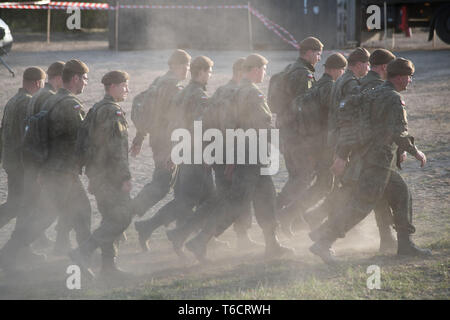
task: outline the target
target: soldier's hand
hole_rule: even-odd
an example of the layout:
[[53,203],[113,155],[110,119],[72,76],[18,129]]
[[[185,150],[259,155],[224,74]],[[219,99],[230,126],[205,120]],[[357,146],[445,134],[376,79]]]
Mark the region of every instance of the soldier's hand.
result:
[[132,189],[132,185],[131,180],[126,180],[128,181],[124,181],[122,185],[122,188],[121,188],[123,192],[129,193]]
[[142,143],[137,143],[133,142],[132,146],[131,146],[129,151],[131,156],[134,158],[140,153],[142,145]]
[[421,167],[424,167],[427,161],[427,159],[424,153],[419,150],[418,151],[415,157],[417,160],[421,162]]
[[169,170],[174,170],[175,166],[176,166],[172,161],[170,157],[166,160],[166,168]]
[[226,180],[232,181],[230,180],[232,180],[232,176],[234,169],[235,165],[233,164],[227,164],[225,167],[224,173]]
[[407,158],[407,153],[405,150],[400,156],[399,162],[401,163],[405,161]]
[[341,176],[344,172],[347,161],[338,157],[337,156],[333,164],[330,169],[335,176]]

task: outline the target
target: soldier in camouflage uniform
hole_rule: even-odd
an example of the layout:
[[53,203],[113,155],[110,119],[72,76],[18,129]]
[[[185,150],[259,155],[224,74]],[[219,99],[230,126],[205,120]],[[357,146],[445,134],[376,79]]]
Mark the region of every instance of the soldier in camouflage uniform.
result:
[[[245,58],[239,58],[233,65],[233,78],[225,85],[218,88],[210,100],[210,104],[203,117],[203,122],[204,130],[211,128],[218,129],[222,132],[224,139],[226,136],[226,129],[234,129],[236,125],[232,109],[233,97],[238,88],[244,72],[243,65]],[[175,252],[182,256],[182,248],[184,243],[191,234],[200,229],[206,222],[210,214],[215,214],[213,213],[219,197],[225,197],[231,187],[231,179],[225,175],[226,165],[214,163],[212,167],[214,171],[217,198],[209,201],[198,208],[191,219],[173,229],[166,232],[168,239],[172,242]],[[252,222],[251,207],[251,199],[248,199],[239,209],[237,206],[235,210],[241,210],[242,212],[233,224],[233,228],[237,236],[237,248],[241,249],[249,248],[259,245],[251,239],[248,234],[248,230],[251,226]],[[226,163],[226,141],[224,141],[223,159],[223,163]]]
[[[7,174],[8,184],[8,192],[7,201],[0,206],[0,228],[6,225],[12,219],[16,217],[20,220],[24,214],[26,208],[23,204],[26,185],[24,180],[25,168],[22,160],[21,147],[22,143],[27,106],[35,93],[44,86],[45,74],[43,70],[37,67],[31,67],[24,70],[22,86],[17,94],[8,101],[4,109],[0,132],[0,142],[1,148],[0,152],[2,165]],[[30,258],[39,258],[39,255],[34,255],[28,245],[22,250]]]
[[[348,73],[348,81],[350,87],[354,86],[353,90],[347,89],[348,94],[344,96],[344,100],[356,92],[360,92],[364,90],[374,88],[382,83],[386,76],[386,69],[387,63],[393,60],[395,56],[387,50],[383,50],[377,49],[369,56],[369,61],[372,65],[372,70],[365,76],[360,79],[353,79]],[[396,242],[394,238],[390,227],[393,223],[393,219],[391,209],[386,199],[384,198],[377,203],[377,205],[374,210],[376,222],[379,230],[380,240],[380,252],[388,252],[396,249]],[[311,229],[315,229],[322,221],[326,217],[333,213],[334,208],[347,202],[352,191],[352,186],[347,186],[343,185],[342,187],[336,186],[332,193],[324,202],[323,205],[308,213],[306,218],[310,225]],[[353,52],[358,53],[356,57],[361,60],[360,64],[361,74],[365,67],[365,55],[363,50],[358,49]],[[359,87],[355,87],[355,81],[359,81]],[[334,103],[338,103],[338,98],[334,98],[336,99]],[[354,73],[358,74],[358,67]],[[340,94],[337,89],[335,95]],[[345,93],[345,84],[343,90]],[[333,138],[337,138],[336,134]]]
[[324,65],[325,69],[323,76],[313,86],[314,90],[318,90],[316,110],[311,110],[303,108],[302,112],[316,113],[307,115],[309,119],[318,119],[317,128],[312,128],[311,132],[304,132],[301,127],[305,123],[299,123],[299,139],[303,140],[304,146],[304,154],[309,156],[314,168],[316,179],[315,183],[307,189],[299,193],[298,197],[279,212],[280,221],[287,220],[295,223],[295,218],[303,214],[308,224],[316,215],[310,216],[304,212],[316,203],[330,192],[333,185],[333,177],[329,169],[332,163],[333,151],[327,148],[327,130],[328,116],[331,100],[332,89],[335,81],[344,73],[347,66],[347,60],[342,54],[336,53],[328,57]]
[[[387,81],[370,93],[372,100],[370,106],[366,106],[370,115],[370,127],[372,139],[368,140],[364,146],[348,146],[342,138],[337,146],[337,160],[334,165],[337,173],[342,172],[344,167],[339,164],[347,162],[344,158],[351,150],[353,154],[349,162],[360,162],[359,166],[355,163],[349,163],[349,166],[361,168],[358,178],[350,196],[350,200],[343,206],[336,209],[336,213],[330,216],[328,220],[317,229],[309,234],[314,243],[310,250],[328,263],[336,261],[330,251],[331,246],[337,238],[344,237],[346,233],[369,214],[375,207],[382,197],[386,198],[393,209],[394,218],[398,239],[398,255],[404,255],[423,256],[432,254],[429,250],[419,248],[415,246],[410,237],[415,231],[412,221],[412,197],[404,180],[395,169],[395,154],[402,154],[405,150],[421,162],[422,168],[426,163],[426,157],[414,144],[414,139],[408,133],[405,104],[400,92],[406,90],[414,71],[414,66],[411,61],[399,57],[387,65]],[[407,157],[403,156],[398,160],[401,162]]]
[[48,116],[48,158],[41,168],[38,179],[41,189],[39,209],[28,213],[27,222],[17,226],[12,235],[1,251],[1,259],[6,268],[16,268],[15,260],[18,249],[30,244],[50,226],[59,215],[66,215],[67,220],[76,233],[77,242],[81,243],[90,237],[91,215],[91,209],[89,200],[79,177],[81,169],[79,163],[78,157],[75,152],[75,145],[78,131],[84,116],[83,104],[74,96],[82,93],[87,83],[88,68],[81,60],[71,60],[65,63],[63,71],[63,88],[59,89],[57,93],[48,99],[42,109],[49,111]]
[[[295,114],[293,110],[289,108],[276,117],[277,126],[280,130],[280,138],[281,150],[283,154],[288,174],[288,180],[277,197],[277,207],[281,208],[295,199],[298,193],[307,188],[311,180],[311,174],[313,171],[310,161],[303,154],[304,150],[302,142],[299,138],[295,121]],[[320,61],[323,47],[323,45],[317,38],[309,37],[300,42],[299,57],[297,61],[288,67],[288,86],[287,90],[292,100],[296,97],[304,94],[312,87],[315,82],[314,74],[315,70],[314,66]],[[288,228],[284,228],[288,232]]]
[[[211,197],[214,192],[214,184],[212,176],[211,168],[200,164],[194,164],[192,154],[191,164],[181,164],[178,166],[176,180],[174,187],[174,199],[161,208],[157,213],[148,220],[136,222],[135,226],[138,233],[141,247],[146,248],[147,242],[154,230],[163,225],[167,226],[175,220],[178,224],[182,221],[186,221],[193,215],[192,210],[203,201]],[[188,130],[193,138],[194,134],[193,125],[195,120],[201,120],[204,112],[207,108],[209,98],[206,91],[206,84],[207,84],[212,72],[213,61],[205,56],[196,57],[190,64],[191,80],[189,84],[175,96],[172,107],[177,117],[173,117],[172,122],[169,126],[170,134],[172,129],[183,128]]]
[[[169,126],[171,119],[175,116],[170,109],[174,96],[184,88],[179,84],[186,79],[189,68],[191,57],[188,53],[183,50],[176,50],[168,60],[169,70],[166,74],[156,79],[153,84],[156,91],[155,101],[152,101],[152,109],[148,114],[147,127],[143,128],[137,128],[136,136],[133,141],[131,148],[131,156],[136,157],[139,153],[145,136],[149,133],[149,142],[152,149],[153,157],[155,164],[151,182],[145,185],[135,198],[132,201],[135,213],[142,216],[152,207],[168,194],[172,177],[174,173],[174,167],[168,166],[167,160],[169,159],[172,143],[170,139],[171,131]],[[145,241],[141,242],[143,250],[149,250]],[[143,225],[142,222],[136,222],[137,230]]]
[[[208,220],[198,235],[186,243],[186,248],[192,252],[199,261],[205,261],[207,245],[212,238],[221,234],[242,214],[242,210],[235,210],[251,198],[253,202],[256,218],[263,231],[266,246],[265,253],[267,258],[277,258],[293,251],[280,245],[275,234],[277,223],[275,215],[276,199],[275,187],[270,176],[266,175],[261,175],[260,170],[262,165],[258,157],[258,164],[227,164],[226,174],[232,177],[231,186],[225,197],[221,197],[219,202],[215,207],[214,214],[210,215]],[[245,72],[235,96],[236,106],[236,127],[244,130],[253,129],[271,129],[271,113],[263,94],[255,84],[263,81],[268,61],[260,55],[252,54],[246,58],[244,64]],[[249,146],[246,145],[246,159],[249,159]]]
[[[31,117],[41,111],[46,101],[59,90],[63,86],[62,73],[65,63],[61,61],[58,61],[51,64],[46,71],[48,80],[44,87],[34,94],[30,102],[27,107],[27,117]],[[34,206],[37,204],[40,192],[40,187],[37,181],[37,179],[39,168],[33,161],[29,161],[24,155],[25,173],[24,171],[25,187],[24,205],[25,211],[34,210]],[[68,223],[61,219],[58,219],[58,223],[56,227],[57,233],[56,241],[54,251],[55,254],[59,255],[66,254],[70,245],[69,238],[69,228]],[[46,236],[44,232],[34,243],[32,247],[39,248],[44,248],[50,246],[52,242]],[[16,223],[21,223],[19,219]]]
[[103,76],[102,81],[106,92],[104,98],[91,108],[89,122],[88,145],[86,159],[86,168],[85,172],[89,179],[89,192],[95,195],[99,210],[102,216],[101,225],[94,231],[89,239],[80,244],[78,249],[72,251],[68,254],[74,261],[87,269],[89,265],[89,258],[97,248],[101,247],[102,262],[101,275],[107,277],[125,274],[116,265],[115,260],[117,253],[114,241],[119,238],[131,222],[133,214],[130,205],[131,177],[128,159],[128,126],[124,110],[120,107],[119,102],[124,101],[129,92],[128,85],[129,75],[124,71],[111,71]]

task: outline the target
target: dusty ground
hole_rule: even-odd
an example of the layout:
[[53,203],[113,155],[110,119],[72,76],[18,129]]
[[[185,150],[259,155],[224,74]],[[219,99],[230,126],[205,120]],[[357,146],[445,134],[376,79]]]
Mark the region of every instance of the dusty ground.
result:
[[[450,216],[449,212],[450,180],[450,114],[448,103],[450,96],[450,46],[440,44],[439,49],[432,50],[430,43],[423,42],[424,36],[419,36],[414,50],[409,46],[399,47],[400,55],[413,60],[416,70],[413,85],[404,95],[408,110],[411,133],[416,137],[417,144],[428,156],[428,165],[422,170],[416,161],[409,159],[404,166],[403,174],[410,186],[414,197],[414,221],[417,231],[414,239],[418,244],[434,249],[434,256],[429,259],[399,259],[392,255],[377,255],[378,237],[374,219],[372,214],[343,240],[336,243],[336,253],[343,261],[339,267],[331,270],[306,250],[311,243],[305,232],[300,232],[292,241],[281,238],[284,244],[295,247],[298,256],[286,260],[269,262],[263,260],[263,249],[252,252],[238,252],[232,249],[211,250],[211,257],[215,262],[207,266],[197,266],[193,260],[184,265],[178,260],[166,238],[164,227],[153,233],[151,252],[140,253],[133,225],[127,230],[128,240],[122,245],[118,264],[125,270],[136,274],[136,279],[123,283],[83,283],[82,289],[71,291],[66,288],[66,269],[70,262],[67,258],[54,257],[48,252],[49,264],[37,266],[19,278],[7,279],[0,270],[0,299],[132,298],[157,299],[226,299],[230,298],[245,299],[354,299],[377,298],[386,299],[437,298],[448,299],[450,295],[448,272],[450,265]],[[104,95],[100,79],[108,71],[115,69],[126,70],[130,75],[131,97],[123,104],[126,111],[130,110],[132,97],[144,89],[157,76],[165,72],[167,58],[171,51],[114,52],[107,50],[107,42],[100,39],[59,41],[48,45],[32,37],[14,45],[13,51],[6,59],[16,72],[18,77],[12,78],[4,68],[0,66],[0,105],[4,106],[7,100],[14,95],[20,84],[20,77],[26,66],[37,65],[45,68],[54,61],[78,58],[86,62],[90,68],[89,84],[84,93],[80,96],[86,107],[90,107]],[[249,53],[244,51],[210,52],[191,50],[191,56],[208,55],[215,61],[213,76],[207,91],[212,94],[217,87],[229,80],[233,60]],[[133,196],[150,180],[153,167],[151,151],[147,145],[139,157],[130,161],[133,178]],[[269,51],[261,53],[269,59],[268,74],[276,73],[298,55],[293,51]],[[373,264],[380,265],[382,290],[369,291],[366,287],[366,268]],[[0,170],[0,202],[5,201],[7,193],[5,172]],[[14,220],[0,231],[0,247],[8,239],[14,225]],[[286,179],[286,171],[283,162],[280,171],[274,178],[277,188],[281,188]],[[262,241],[260,230],[255,221],[250,232],[254,239]],[[234,245],[235,236],[232,230],[228,230],[221,238]],[[93,197],[93,226],[97,226],[100,218]],[[151,217],[160,206],[170,200],[171,195],[144,216]],[[53,226],[46,233],[54,239]],[[130,140],[136,131],[131,125]],[[316,78],[324,71],[319,66]],[[262,87],[267,90],[268,76]],[[330,52],[326,50],[323,61]],[[98,266],[98,255],[94,259]]]

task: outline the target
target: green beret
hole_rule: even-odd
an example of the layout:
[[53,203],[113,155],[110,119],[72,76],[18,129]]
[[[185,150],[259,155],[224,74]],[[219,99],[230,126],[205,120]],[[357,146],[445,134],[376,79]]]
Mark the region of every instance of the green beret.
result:
[[185,51],[180,49],[178,49],[173,52],[168,61],[168,65],[185,64],[189,64],[191,60],[191,56]]
[[318,51],[319,51],[323,49],[323,45],[320,40],[314,37],[308,37],[306,38],[300,42],[299,47],[300,52],[305,52],[309,50]]
[[263,56],[259,54],[252,54],[248,56],[243,63],[243,68],[247,70],[249,70],[255,67],[258,68],[268,64],[268,60]]
[[394,77],[398,75],[413,75],[415,70],[414,64],[409,60],[402,58],[396,58],[396,59],[392,61],[387,65],[387,69],[388,77]]
[[57,76],[62,76],[63,68],[64,70],[65,63],[61,61],[59,61],[52,63],[48,68],[46,74],[47,72],[48,77],[51,78]]
[[362,62],[364,63],[369,61],[370,53],[364,48],[359,47],[352,51],[347,59],[349,64],[353,64],[357,62]]
[[64,67],[64,70],[66,70],[70,71],[74,73],[80,74],[84,74],[89,72],[89,69],[85,63],[77,59],[73,59],[68,61],[67,61]]
[[38,67],[30,67],[26,69],[23,74],[23,80],[34,81],[36,81],[41,80],[46,78],[46,76],[45,71]]
[[369,61],[371,65],[375,66],[380,65],[387,64],[393,60],[395,59],[395,55],[391,52],[389,50],[383,49],[376,49],[370,56]]
[[129,80],[129,76],[126,72],[116,70],[118,71],[111,71],[107,73],[102,77],[101,82],[101,83],[105,85],[105,86],[113,84],[119,84],[125,82]]
[[336,53],[331,55],[326,59],[325,66],[327,68],[334,69],[338,69],[345,68],[347,65],[347,61],[345,57],[340,53]]

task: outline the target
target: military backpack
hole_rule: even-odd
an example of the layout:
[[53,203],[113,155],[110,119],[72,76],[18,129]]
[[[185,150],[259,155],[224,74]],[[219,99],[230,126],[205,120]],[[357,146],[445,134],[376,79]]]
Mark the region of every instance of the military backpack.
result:
[[156,97],[157,93],[157,88],[156,84],[160,78],[156,78],[149,87],[149,88],[141,92],[135,96],[132,102],[131,115],[131,119],[134,124],[139,132],[144,133],[148,133],[150,123],[150,117]]

